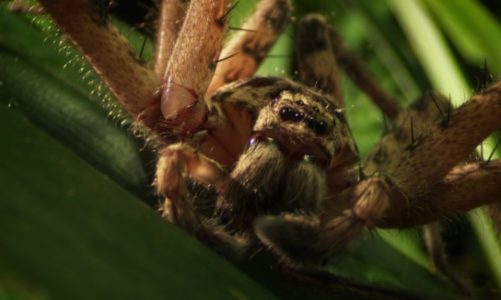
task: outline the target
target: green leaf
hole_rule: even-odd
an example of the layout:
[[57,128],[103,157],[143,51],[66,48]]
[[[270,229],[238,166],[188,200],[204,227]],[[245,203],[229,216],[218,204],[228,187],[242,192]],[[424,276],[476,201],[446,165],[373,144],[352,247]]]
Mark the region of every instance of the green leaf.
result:
[[195,299],[274,298],[273,295],[236,270],[221,258],[204,249],[197,241],[165,222],[152,210],[31,123],[17,111],[0,105],[0,116],[2,123],[0,133],[5,143],[1,149],[2,157],[9,157],[0,161],[0,181],[3,187],[0,191],[0,230],[0,278],[20,282],[35,287],[51,299],[157,299],[174,298]]
[[469,62],[478,65],[483,65],[485,60],[488,67],[492,69],[495,74],[501,74],[501,40],[495,37],[501,36],[501,24],[497,18],[477,1],[470,0],[454,1],[434,1],[426,0],[425,2],[430,9],[429,10],[435,17],[437,21],[441,25],[456,48]]

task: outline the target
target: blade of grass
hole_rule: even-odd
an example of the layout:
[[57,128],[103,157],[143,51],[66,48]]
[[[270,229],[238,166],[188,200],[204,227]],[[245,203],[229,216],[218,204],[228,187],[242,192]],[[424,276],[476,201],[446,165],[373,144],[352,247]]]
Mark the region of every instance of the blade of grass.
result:
[[408,38],[414,50],[415,55],[417,56],[431,80],[433,87],[439,92],[445,95],[450,95],[454,104],[459,104],[469,97],[471,90],[460,69],[455,62],[451,52],[447,46],[445,41],[431,20],[418,1],[406,1],[390,0],[389,3]]
[[445,31],[449,38],[456,48],[469,62],[481,66],[486,61],[489,68],[499,75],[501,74],[501,38],[501,25],[487,9],[478,2],[473,0],[451,1],[439,1],[428,0],[424,1],[435,18]]

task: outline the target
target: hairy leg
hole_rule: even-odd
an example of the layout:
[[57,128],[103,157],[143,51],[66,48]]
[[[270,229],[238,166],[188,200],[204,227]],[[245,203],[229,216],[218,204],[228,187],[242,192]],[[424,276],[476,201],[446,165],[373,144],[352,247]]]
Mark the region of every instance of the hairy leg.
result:
[[[158,119],[157,131],[167,131],[179,136],[189,136],[197,131],[205,120],[208,110],[204,98],[205,93],[215,70],[216,62],[221,49],[227,23],[226,14],[229,0],[201,0],[190,2],[184,21],[171,55],[168,61],[166,69],[162,77],[163,83],[162,90],[157,99],[153,102],[150,113],[144,115],[144,120],[149,123],[148,119]],[[158,115],[158,100],[160,105],[161,116]]]
[[185,199],[188,195],[187,186],[187,180],[192,179],[203,184],[214,186],[216,190],[220,189],[224,182],[226,176],[220,166],[215,162],[210,160],[193,148],[185,144],[174,144],[161,150],[159,154],[155,184],[158,193],[167,199],[168,210],[163,211],[169,220],[192,232],[197,231],[200,226],[202,226],[201,221],[196,215],[195,208],[196,204],[189,199]]
[[155,56],[154,61],[154,70],[159,79],[164,76],[166,68],[180,30],[183,23],[187,8],[189,2],[181,0],[163,0],[159,5],[159,17],[157,22],[156,31]]
[[312,14],[305,17],[298,23],[298,34],[296,46],[298,51],[298,59],[300,78],[302,82],[333,97],[334,103],[340,108],[344,107],[338,69],[340,66],[346,73],[371,99],[390,119],[394,119],[399,113],[399,106],[395,99],[383,91],[367,69],[359,59],[352,55],[345,45],[338,33],[326,22],[325,18],[319,15]]
[[412,205],[406,209],[387,216],[384,223],[379,225],[386,227],[407,227],[420,225],[437,220],[456,214],[465,212],[474,208],[500,201],[501,185],[501,161],[496,160],[486,164],[482,162],[463,164],[452,169],[441,181],[430,188],[427,193],[422,193],[412,198]]
[[336,52],[331,40],[328,25],[323,17],[319,15],[312,14],[302,18],[298,24],[298,28],[296,45],[299,73],[301,82],[313,88],[331,96],[336,106],[340,108],[344,107],[343,98],[339,73],[335,52]]
[[[402,114],[395,122],[396,126],[382,138],[375,150],[370,154],[365,169],[367,174],[378,172],[390,178],[407,195],[413,199],[420,199],[427,193],[432,190],[434,185],[442,181],[449,172],[473,153],[476,146],[495,130],[501,127],[501,81],[487,90],[475,96],[460,107],[453,110],[448,103],[441,100],[436,95],[415,104],[414,109]],[[435,115],[439,116],[433,120],[425,120],[423,116]]]
[[[197,199],[197,195],[192,195],[188,192],[187,183],[190,180],[207,185],[213,186],[217,192],[221,191],[227,176],[216,162],[212,161],[196,150],[185,144],[174,144],[163,149],[160,153],[155,182],[157,193],[164,198],[162,209],[165,218],[196,236],[203,242],[213,248],[220,253],[230,257],[237,258],[243,256],[248,246],[248,241],[245,236],[231,235],[219,224],[212,217],[212,211],[206,214],[202,213],[207,200]],[[215,207],[215,202],[209,205]]]
[[144,111],[160,84],[153,71],[142,65],[125,40],[111,24],[103,22],[98,10],[92,5],[90,1],[84,0],[67,1],[63,0],[41,0],[40,3],[64,32],[68,35],[71,40],[81,51],[126,110],[135,118]]
[[327,202],[326,211],[320,214],[316,213],[291,213],[280,216],[265,216],[257,219],[254,225],[258,238],[286,262],[293,265],[298,263],[305,265],[312,264],[316,265],[325,263],[328,259],[345,248],[352,239],[358,236],[361,231],[374,227],[396,200],[403,197],[396,188],[382,177],[372,177],[362,181],[356,186],[346,191],[337,197],[346,197],[351,206],[340,209],[337,205]]
[[208,93],[212,93],[223,85],[240,79],[244,79],[253,76],[259,65],[287,25],[291,9],[291,5],[289,0],[261,0],[256,9],[255,13],[246,21],[224,49],[220,55],[214,77],[208,89]]

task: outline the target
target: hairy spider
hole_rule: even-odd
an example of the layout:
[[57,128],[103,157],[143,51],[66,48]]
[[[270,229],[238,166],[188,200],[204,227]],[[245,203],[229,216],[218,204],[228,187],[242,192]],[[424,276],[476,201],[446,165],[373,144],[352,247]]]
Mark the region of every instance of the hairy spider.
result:
[[[124,107],[136,121],[147,127],[160,143],[155,183],[157,193],[164,199],[162,209],[164,216],[193,234],[220,252],[230,255],[239,255],[261,243],[291,265],[321,264],[342,249],[365,228],[401,228],[424,224],[483,205],[495,203],[501,190],[501,161],[477,161],[472,159],[475,147],[492,132],[501,127],[501,81],[482,92],[455,110],[441,95],[429,94],[403,111],[382,91],[357,59],[346,50],[338,34],[318,15],[308,15],[298,22],[297,55],[300,83],[277,77],[252,77],[258,66],[288,22],[291,8],[289,0],[261,0],[254,15],[222,50],[228,15],[232,7],[228,0],[162,1],[157,26],[155,63],[153,70],[143,66],[111,25],[106,23],[92,1],[39,0],[42,5],[85,55]],[[362,88],[393,122],[392,129],[385,134],[363,166],[359,165],[358,151],[344,116],[342,95],[338,75],[338,65]],[[203,197],[189,189],[194,184],[215,192],[216,197]]]

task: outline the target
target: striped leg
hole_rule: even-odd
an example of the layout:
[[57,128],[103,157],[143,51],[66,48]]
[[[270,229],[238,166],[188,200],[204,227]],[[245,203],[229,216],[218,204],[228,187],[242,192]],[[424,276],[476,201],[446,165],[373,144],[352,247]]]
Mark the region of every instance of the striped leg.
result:
[[254,74],[262,60],[264,59],[274,43],[287,25],[291,9],[291,5],[289,0],[262,0],[259,4],[255,12],[248,21],[243,24],[239,31],[221,53],[214,77],[209,87],[208,92],[213,92],[223,85],[237,80],[250,77]]

